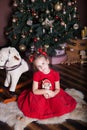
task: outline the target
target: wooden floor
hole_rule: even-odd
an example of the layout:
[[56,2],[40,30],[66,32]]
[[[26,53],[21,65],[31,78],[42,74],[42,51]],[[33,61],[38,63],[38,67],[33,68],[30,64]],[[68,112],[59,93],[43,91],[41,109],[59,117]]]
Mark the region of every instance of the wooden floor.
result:
[[[73,64],[69,66],[68,65],[60,64],[62,65],[57,65],[53,66],[56,70],[60,72],[61,80],[61,86],[63,89],[68,88],[74,88],[81,91],[85,95],[85,99],[87,102],[87,66],[85,63],[84,65],[78,64]],[[87,123],[86,123],[79,121],[71,120],[67,120],[67,122],[61,124],[45,125],[38,124],[35,122],[32,123],[27,126],[24,130],[87,130]],[[30,80],[32,76],[31,73],[32,72],[28,72],[24,74],[20,77],[19,83],[18,82],[19,86],[20,86],[20,84],[26,82],[24,81]],[[2,87],[4,83],[6,73],[5,70],[0,70],[0,87]],[[31,85],[29,84],[33,82],[31,80],[31,82],[29,81],[28,83],[24,84],[24,86],[21,85],[21,89],[20,87],[16,90],[16,93],[19,95],[22,90]],[[0,101],[3,101],[9,98],[8,94],[7,96],[6,94],[4,90],[3,92],[1,88],[0,91],[1,89],[0,94]],[[7,128],[9,127],[4,124],[5,123],[0,122],[0,130],[9,130],[12,128]]]

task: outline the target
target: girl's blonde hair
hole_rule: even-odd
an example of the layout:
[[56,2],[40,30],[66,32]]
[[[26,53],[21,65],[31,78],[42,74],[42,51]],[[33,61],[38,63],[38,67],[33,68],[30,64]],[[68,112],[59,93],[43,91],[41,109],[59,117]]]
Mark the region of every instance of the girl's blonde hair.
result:
[[36,52],[31,55],[30,54],[29,60],[32,64],[33,63],[34,68],[36,68],[35,65],[35,61],[40,58],[43,57],[47,60],[49,60],[49,58],[46,52],[44,51],[40,48],[36,51]]

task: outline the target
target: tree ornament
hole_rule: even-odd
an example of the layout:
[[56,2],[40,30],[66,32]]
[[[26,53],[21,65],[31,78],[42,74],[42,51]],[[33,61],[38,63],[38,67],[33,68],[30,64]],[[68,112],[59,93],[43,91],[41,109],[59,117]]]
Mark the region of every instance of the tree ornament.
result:
[[65,15],[66,14],[66,10],[64,8],[63,10],[63,14]]
[[74,1],[72,1],[72,5],[74,5]]
[[51,13],[50,12],[47,8],[46,13],[47,14]]
[[57,42],[58,40],[58,38],[55,38],[54,41]]
[[31,29],[28,31],[31,33],[34,31]]
[[75,12],[73,15],[73,18],[76,18],[77,16]]
[[36,38],[34,38],[33,41],[36,42],[39,40]]
[[66,31],[67,25],[65,24],[64,26]]
[[18,6],[17,2],[15,1],[14,0],[13,6],[16,7]]
[[77,11],[77,7],[75,7],[74,9],[75,13]]
[[69,14],[69,21],[71,21],[71,14]]
[[22,34],[21,37],[24,38],[26,37],[25,34]]
[[47,50],[49,47],[49,45],[47,44],[45,44],[44,47],[45,52],[47,52]]
[[56,15],[55,18],[58,19],[60,18]]
[[65,24],[64,20],[63,22],[62,20],[61,25],[64,26]]
[[26,46],[24,44],[20,44],[22,45],[19,45],[19,50],[22,51],[26,51]]
[[76,5],[77,1],[75,0],[76,1],[74,1]]
[[20,13],[21,11],[23,14],[24,10],[25,9],[20,9]]
[[72,2],[70,0],[67,4],[68,6],[72,6]]
[[18,19],[17,18],[13,18],[12,21],[14,23],[16,23]]
[[35,18],[38,19],[39,17],[37,14]]
[[50,33],[52,33],[53,29],[54,28],[50,27]]
[[31,0],[31,2],[35,2],[35,0]]
[[62,3],[57,2],[57,5],[56,3],[54,7],[56,11],[58,11],[62,10]]
[[49,20],[47,17],[44,22],[43,21],[42,25],[49,26],[54,26],[52,25],[54,21],[55,20]]
[[6,32],[5,31],[5,35],[8,35],[10,33]]
[[23,0],[21,0],[21,3],[23,3]]
[[15,34],[13,37],[16,41],[17,37]]
[[27,25],[31,26],[33,23],[33,21],[29,19],[28,21],[27,19]]
[[43,35],[45,33],[45,29],[43,27]]
[[76,31],[79,27],[79,26],[77,23],[73,25],[73,27]]
[[37,15],[35,11],[32,15],[35,16]]
[[46,0],[43,0],[43,2],[46,2]]
[[37,40],[40,40],[40,37],[37,37]]
[[32,54],[35,50],[35,46],[33,44],[30,48]]

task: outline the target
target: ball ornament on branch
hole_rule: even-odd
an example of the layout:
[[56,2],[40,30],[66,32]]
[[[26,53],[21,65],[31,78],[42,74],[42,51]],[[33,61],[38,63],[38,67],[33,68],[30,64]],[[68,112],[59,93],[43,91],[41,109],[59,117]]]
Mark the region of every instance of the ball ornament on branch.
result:
[[26,38],[26,35],[24,34],[21,35],[22,38]]
[[19,45],[19,50],[23,52],[24,51],[26,51],[26,46],[24,44],[20,44],[22,45]]
[[13,39],[15,39],[16,41],[17,37],[16,35],[15,35],[13,35]]
[[29,19],[27,21],[27,25],[31,26],[33,23],[33,21]]
[[77,23],[73,25],[73,27],[75,30],[79,29],[79,25]]
[[14,17],[12,20],[13,23],[16,23],[18,19],[19,18]]
[[54,7],[55,10],[57,11],[61,11],[62,9],[62,3],[57,2]]
[[56,15],[55,18],[57,20],[60,18]]
[[24,9],[20,9],[20,12],[23,13],[24,11]]
[[5,32],[5,35],[8,35],[9,33],[10,32]]
[[46,0],[43,0],[43,2],[46,2]]
[[33,40],[34,43],[35,41],[35,44],[38,40],[36,36]]
[[14,1],[13,6],[13,7],[17,7],[18,5],[16,1]]
[[31,0],[32,3],[36,1],[35,0]]
[[54,41],[57,42],[58,40],[58,38],[55,38]]
[[28,31],[31,33],[34,31],[31,29]]
[[72,6],[72,2],[69,1],[67,4],[68,6]]
[[50,12],[47,8],[46,13],[47,14],[51,13]]

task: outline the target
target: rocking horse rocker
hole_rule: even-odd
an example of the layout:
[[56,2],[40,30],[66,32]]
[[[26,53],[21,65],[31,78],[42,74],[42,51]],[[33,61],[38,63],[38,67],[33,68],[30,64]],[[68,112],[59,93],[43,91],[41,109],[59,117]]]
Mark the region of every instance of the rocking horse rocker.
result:
[[29,70],[29,66],[27,62],[23,59],[21,57],[18,51],[13,47],[5,47],[4,49],[3,47],[0,51],[0,69],[5,69],[6,71],[6,78],[4,84],[4,88],[8,89],[9,86],[9,93],[12,95],[16,94],[15,93],[15,92],[17,85],[19,79],[21,75],[25,72]]

